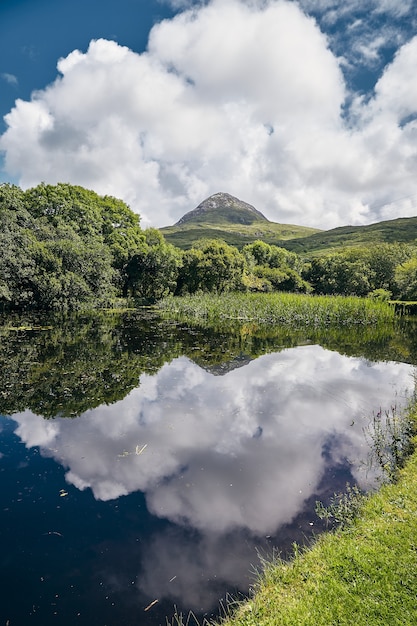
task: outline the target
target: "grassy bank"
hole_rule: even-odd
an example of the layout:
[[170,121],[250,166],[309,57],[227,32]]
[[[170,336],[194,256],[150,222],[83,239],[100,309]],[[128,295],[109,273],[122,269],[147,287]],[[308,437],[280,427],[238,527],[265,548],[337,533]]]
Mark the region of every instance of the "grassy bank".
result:
[[[321,536],[311,549],[296,554],[291,562],[285,563],[278,560],[267,565],[256,587],[253,597],[239,607],[232,617],[223,622],[221,626],[319,626],[342,625],[351,626],[412,625],[417,623],[416,601],[417,589],[417,451],[408,458],[405,468],[399,470],[396,482],[384,485],[379,491],[365,498],[360,512],[349,526]],[[414,423],[416,418],[414,406],[413,413]]]
[[227,294],[197,294],[179,297],[169,297],[159,302],[158,307],[170,315],[178,315],[185,319],[194,320],[203,319],[214,322],[222,319],[284,325],[291,327],[309,326],[314,327],[324,327],[332,324],[343,325],[368,325],[393,319],[395,310],[386,303],[371,299],[339,296],[308,296],[300,294],[282,293],[229,293]]

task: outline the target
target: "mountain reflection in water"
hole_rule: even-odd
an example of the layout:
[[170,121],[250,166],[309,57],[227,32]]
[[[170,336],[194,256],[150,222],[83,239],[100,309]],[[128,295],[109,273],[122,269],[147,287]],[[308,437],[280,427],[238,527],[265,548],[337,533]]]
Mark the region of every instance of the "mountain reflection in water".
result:
[[[203,369],[184,356],[173,359],[154,374],[141,374],[139,384],[123,400],[88,410],[75,419],[57,418],[48,421],[28,410],[13,415],[15,434],[27,449],[40,451],[40,460],[53,459],[56,467],[64,468],[68,499],[61,502],[69,518],[84,515],[90,550],[95,551],[95,571],[117,608],[111,610],[100,607],[101,589],[84,580],[90,595],[82,601],[77,623],[91,624],[91,608],[83,605],[95,603],[95,624],[162,624],[174,605],[202,614],[213,609],[228,590],[248,590],[251,564],[256,564],[256,550],[273,545],[283,549],[318,522],[314,512],[314,500],[333,491],[337,475],[367,490],[376,480],[368,465],[369,447],[364,432],[375,412],[403,402],[414,386],[411,365],[389,362],[373,363],[358,357],[347,357],[313,344],[261,356],[219,376]],[[60,556],[63,578],[83,580],[83,555],[64,552]],[[114,507],[117,501],[125,513],[119,516],[117,536],[106,535],[104,505]],[[40,622],[31,611],[25,623],[49,625],[47,612]],[[56,549],[71,542],[71,530],[52,529],[66,538]],[[30,562],[37,581],[43,576],[41,565]],[[143,607],[158,598],[160,606],[145,613]],[[74,623],[70,617],[60,617],[60,625]],[[143,493],[147,507],[137,498]],[[32,548],[29,559],[39,556]],[[51,530],[45,524],[42,533]],[[34,606],[42,600],[30,600]]]

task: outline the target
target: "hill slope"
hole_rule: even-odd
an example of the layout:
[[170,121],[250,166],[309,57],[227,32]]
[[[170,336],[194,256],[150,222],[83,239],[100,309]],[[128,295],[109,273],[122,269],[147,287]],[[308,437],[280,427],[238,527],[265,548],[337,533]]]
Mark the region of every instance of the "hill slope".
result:
[[186,214],[173,226],[160,229],[166,240],[182,249],[189,249],[197,239],[207,238],[220,239],[239,248],[258,239],[293,251],[302,255],[320,255],[342,248],[385,242],[413,243],[417,241],[417,217],[399,218],[363,226],[345,226],[325,231],[317,229],[287,224],[281,224],[270,221],[259,211],[250,205],[224,193],[218,193],[208,198],[195,209]]
[[345,247],[360,246],[383,242],[388,243],[415,243],[417,239],[417,217],[411,217],[407,218],[399,218],[363,226],[348,226],[340,227],[327,231],[311,234],[310,236],[301,238],[295,238],[280,245],[299,254],[316,254],[329,252],[338,248]]

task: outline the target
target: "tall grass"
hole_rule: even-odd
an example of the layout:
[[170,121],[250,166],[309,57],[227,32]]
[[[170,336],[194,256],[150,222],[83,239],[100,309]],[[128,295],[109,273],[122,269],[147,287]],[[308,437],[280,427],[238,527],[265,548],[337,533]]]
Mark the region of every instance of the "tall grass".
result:
[[179,297],[169,297],[159,302],[158,307],[167,314],[191,320],[205,320],[212,323],[221,320],[234,320],[242,322],[254,321],[259,323],[276,324],[295,328],[303,326],[318,328],[333,325],[370,325],[394,319],[394,311],[387,303],[365,298],[338,296],[309,296],[300,294],[280,293],[265,294],[251,293],[228,293],[226,294],[197,294]]

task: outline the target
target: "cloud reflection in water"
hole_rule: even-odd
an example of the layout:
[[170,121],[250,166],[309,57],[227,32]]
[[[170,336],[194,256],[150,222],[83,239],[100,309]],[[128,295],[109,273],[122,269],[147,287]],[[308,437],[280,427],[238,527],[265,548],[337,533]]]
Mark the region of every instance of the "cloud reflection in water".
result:
[[353,461],[355,476],[362,485],[368,480],[360,469],[367,456],[363,430],[373,411],[390,406],[396,394],[403,395],[412,388],[411,367],[405,364],[383,363],[373,364],[358,358],[348,358],[316,346],[307,346],[263,356],[221,377],[206,372],[183,356],[166,365],[155,376],[143,375],[138,386],[123,401],[89,411],[77,419],[46,421],[28,411],[12,416],[19,424],[16,432],[27,446],[40,446],[42,453],[53,457],[67,468],[66,480],[81,489],[91,488],[96,499],[109,500],[139,490],[146,492],[149,509],[156,515],[189,524],[198,529],[223,532],[235,527],[242,527],[261,534],[273,532],[279,524],[288,522],[300,509],[304,500],[315,491],[325,468],[324,448],[330,437],[335,442],[329,454],[334,462],[347,457]]
[[[81,490],[89,487],[97,500],[110,500],[139,490],[145,493],[149,512],[179,525],[153,537],[140,556],[141,564],[140,589],[151,597],[156,594],[180,598],[189,607],[200,607],[218,597],[216,583],[211,584],[210,595],[195,571],[202,567],[208,577],[237,585],[247,578],[247,563],[254,551],[255,538],[274,534],[280,526],[290,523],[303,509],[304,501],[316,494],[328,466],[350,461],[353,475],[361,487],[367,487],[373,478],[366,470],[368,451],[364,431],[374,412],[402,402],[413,387],[412,366],[396,363],[372,363],[359,358],[349,358],[317,346],[305,346],[263,356],[222,376],[214,376],[183,356],[163,366],[157,375],[141,375],[140,385],[122,401],[86,412],[78,418],[48,421],[28,411],[12,416],[18,423],[17,434],[28,447],[39,446],[43,455],[52,457],[67,469],[66,480]],[[198,539],[191,547],[183,535],[188,526],[198,531]],[[168,575],[174,562],[180,575],[172,582]],[[230,556],[227,560],[222,557],[226,550]]]

